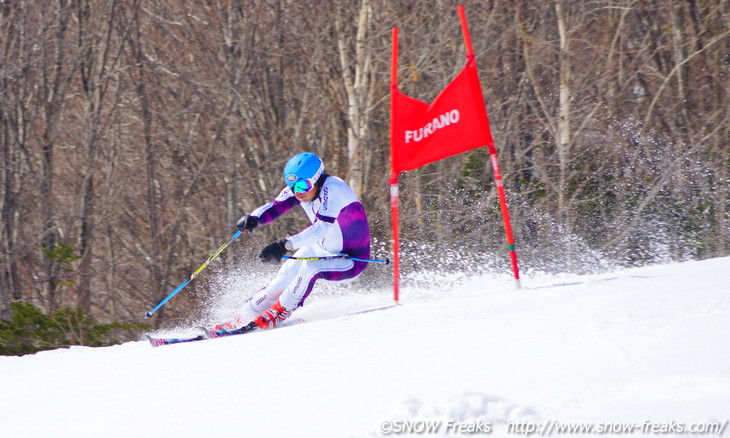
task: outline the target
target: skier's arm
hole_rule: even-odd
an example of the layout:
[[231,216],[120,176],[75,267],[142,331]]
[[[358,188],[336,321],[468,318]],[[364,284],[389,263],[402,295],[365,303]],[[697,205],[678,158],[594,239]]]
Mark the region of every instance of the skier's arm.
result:
[[300,204],[290,189],[286,186],[272,202],[262,205],[247,215],[258,218],[256,225],[265,225],[271,222],[289,210],[294,206]]

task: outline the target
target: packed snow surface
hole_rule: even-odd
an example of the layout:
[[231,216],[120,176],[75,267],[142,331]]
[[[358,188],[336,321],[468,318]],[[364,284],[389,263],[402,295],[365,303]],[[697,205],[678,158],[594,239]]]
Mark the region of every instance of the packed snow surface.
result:
[[[730,405],[730,257],[624,270],[598,275],[533,275],[523,279],[523,289],[516,290],[509,276],[433,276],[432,287],[403,286],[401,305],[393,307],[390,290],[370,290],[362,283],[342,288],[342,293],[313,293],[306,306],[294,313],[307,322],[265,332],[154,348],[145,340],[104,348],[74,347],[19,357],[0,357],[0,437],[310,437],[584,435],[598,432],[630,436],[674,436],[690,430],[710,436],[729,435]],[[593,429],[567,431],[559,428],[578,425]],[[364,313],[352,313],[378,307],[388,308]]]

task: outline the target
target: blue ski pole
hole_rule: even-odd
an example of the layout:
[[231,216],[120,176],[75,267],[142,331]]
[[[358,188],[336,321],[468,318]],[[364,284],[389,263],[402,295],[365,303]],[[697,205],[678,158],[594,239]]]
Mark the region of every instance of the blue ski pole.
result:
[[219,247],[217,251],[210,256],[193,274],[175,289],[165,298],[145,315],[145,319],[150,318],[153,314],[182,289],[189,283],[214,259],[233,241],[241,235],[241,231],[237,231],[228,241]]

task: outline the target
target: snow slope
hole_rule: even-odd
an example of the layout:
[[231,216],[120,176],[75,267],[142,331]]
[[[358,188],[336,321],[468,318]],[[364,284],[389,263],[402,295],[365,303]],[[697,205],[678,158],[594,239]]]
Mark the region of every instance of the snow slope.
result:
[[[720,424],[711,436],[730,435],[730,258],[640,268],[593,276],[547,275],[524,279],[522,290],[516,291],[507,277],[443,278],[432,288],[403,287],[401,306],[351,316],[332,316],[390,304],[390,291],[349,291],[339,296],[314,296],[296,315],[309,321],[277,330],[153,349],[146,341],[102,348],[75,347],[20,357],[0,357],[0,437],[331,437],[396,435],[457,436],[502,436],[534,431],[557,434],[557,428],[577,422],[600,428],[615,424],[634,425],[634,435],[659,434],[664,426]],[[430,433],[421,432],[428,425],[435,429]]]

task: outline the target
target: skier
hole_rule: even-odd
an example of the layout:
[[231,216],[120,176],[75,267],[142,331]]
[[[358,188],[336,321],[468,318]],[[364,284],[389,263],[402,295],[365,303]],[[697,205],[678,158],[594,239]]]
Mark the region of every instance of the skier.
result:
[[[353,191],[341,178],[326,174],[322,159],[312,153],[306,152],[295,155],[286,163],[283,174],[286,186],[273,201],[257,208],[237,221],[237,228],[243,232],[251,232],[259,226],[268,224],[296,205],[302,206],[312,224],[297,234],[290,236],[267,245],[261,252],[259,258],[265,262],[278,263],[287,252],[295,251],[294,257],[321,257],[343,255],[359,258],[368,258],[370,254],[370,232],[365,210]],[[275,327],[291,315],[294,310],[303,305],[318,279],[340,281],[355,278],[363,272],[367,263],[343,258],[311,261],[286,260],[270,283],[247,301],[244,309],[250,316],[257,315],[246,327],[250,329],[265,329]],[[240,315],[235,321],[216,326],[215,329],[234,329],[246,320]]]

